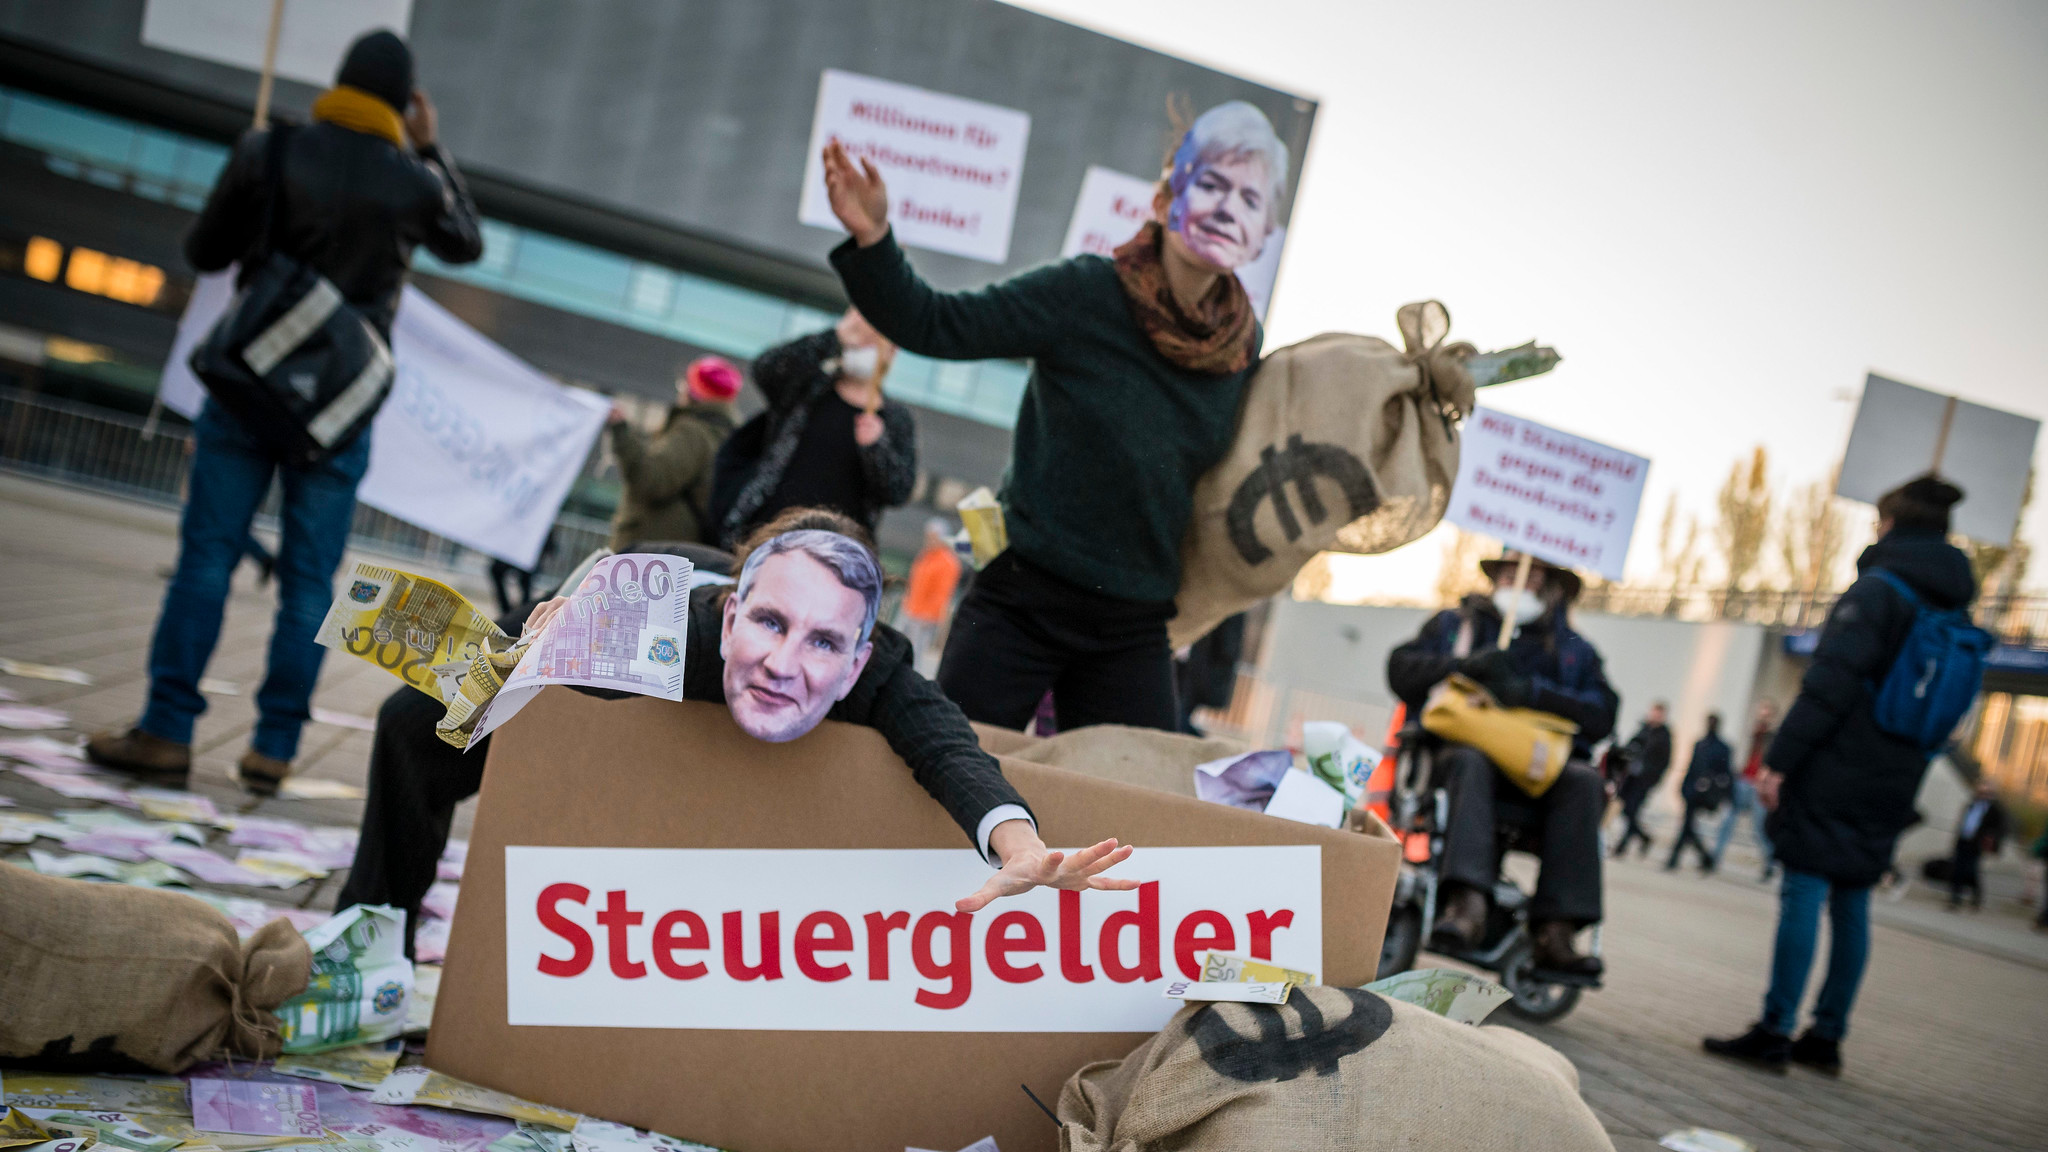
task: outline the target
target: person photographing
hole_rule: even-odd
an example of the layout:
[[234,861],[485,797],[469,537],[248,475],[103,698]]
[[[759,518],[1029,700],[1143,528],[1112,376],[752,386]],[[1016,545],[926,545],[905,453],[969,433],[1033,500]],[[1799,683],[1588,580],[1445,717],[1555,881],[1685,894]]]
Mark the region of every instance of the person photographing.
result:
[[1290,155],[1263,113],[1245,102],[1214,107],[1194,121],[1169,159],[1154,193],[1151,220],[1110,259],[1088,254],[1045,265],[975,292],[939,293],[918,276],[890,230],[888,188],[872,163],[854,160],[836,139],[823,150],[829,205],[852,237],[830,254],[851,301],[882,335],[911,352],[943,359],[1028,358],[1034,362],[1014,432],[1011,466],[1001,496],[1009,547],[977,575],[956,614],[939,669],[939,685],[974,720],[1022,730],[1049,689],[1061,730],[1112,722],[1172,731],[1178,722],[1167,628],[1181,580],[1181,551],[1196,481],[1228,452],[1244,390],[1257,363],[1262,331],[1235,270],[1257,258],[1277,226]]

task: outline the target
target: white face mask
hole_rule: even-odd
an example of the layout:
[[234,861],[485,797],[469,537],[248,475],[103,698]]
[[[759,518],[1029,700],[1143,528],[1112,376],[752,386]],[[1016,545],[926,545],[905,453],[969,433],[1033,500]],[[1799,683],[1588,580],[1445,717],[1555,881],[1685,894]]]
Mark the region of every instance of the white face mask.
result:
[[1514,621],[1517,625],[1527,624],[1534,621],[1542,615],[1545,606],[1536,592],[1523,591],[1518,595],[1513,589],[1498,589],[1493,594],[1492,599],[1498,611],[1506,618],[1512,613]]
[[840,359],[841,373],[846,376],[858,380],[872,380],[876,375],[880,366],[880,348],[874,345],[846,348]]

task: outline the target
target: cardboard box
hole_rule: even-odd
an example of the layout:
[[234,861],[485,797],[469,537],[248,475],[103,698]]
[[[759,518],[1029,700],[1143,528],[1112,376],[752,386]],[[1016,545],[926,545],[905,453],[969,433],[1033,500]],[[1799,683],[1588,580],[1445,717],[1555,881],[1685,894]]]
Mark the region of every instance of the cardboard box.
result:
[[[962,849],[963,835],[873,730],[831,723],[788,745],[762,745],[739,731],[721,706],[636,698],[609,702],[550,687],[494,740],[427,1054],[429,1065],[469,1081],[591,1115],[744,1152],[958,1148],[991,1133],[1005,1152],[1055,1148],[1058,1130],[1018,1088],[1025,1083],[1050,1103],[1070,1075],[1087,1062],[1123,1057],[1149,1033],[831,1031],[511,1026],[508,1022],[506,846],[682,849]],[[1111,836],[1145,846],[1313,845],[1320,848],[1323,976],[1328,983],[1358,985],[1373,978],[1400,855],[1392,838],[1317,828],[1021,761],[1004,760],[1005,772],[1033,807],[1049,844],[1086,844]]]

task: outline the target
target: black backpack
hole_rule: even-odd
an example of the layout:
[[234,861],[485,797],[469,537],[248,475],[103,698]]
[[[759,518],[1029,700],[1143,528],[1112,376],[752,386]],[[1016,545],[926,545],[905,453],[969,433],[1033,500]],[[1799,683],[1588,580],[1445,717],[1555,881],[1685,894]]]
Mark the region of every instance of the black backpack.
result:
[[237,291],[225,312],[191,354],[189,365],[215,401],[288,464],[302,468],[317,465],[348,446],[368,427],[392,387],[395,365],[380,332],[317,270],[278,249],[284,157],[289,128],[272,127],[266,148],[266,198],[257,246],[247,255]]

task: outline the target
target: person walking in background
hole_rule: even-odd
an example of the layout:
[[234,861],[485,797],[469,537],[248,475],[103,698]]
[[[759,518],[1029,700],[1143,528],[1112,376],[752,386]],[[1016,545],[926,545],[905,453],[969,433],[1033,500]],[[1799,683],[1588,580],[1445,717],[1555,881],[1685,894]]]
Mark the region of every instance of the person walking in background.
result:
[[974,720],[1022,731],[1050,689],[1062,731],[1107,722],[1173,731],[1178,721],[1167,621],[1173,616],[1195,483],[1230,449],[1242,396],[1258,360],[1261,329],[1236,269],[1259,257],[1278,222],[1290,155],[1263,112],[1237,100],[1208,110],[1189,128],[1155,188],[1151,220],[1110,259],[1085,253],[973,292],[939,293],[917,275],[889,228],[890,195],[878,171],[833,141],[822,161],[831,208],[852,236],[829,257],[851,299],[881,331],[913,352],[944,359],[1031,358],[1032,370],[1015,428],[1011,464],[1001,495],[1009,548],[978,572],[952,623],[938,678],[944,690]]
[[841,512],[873,534],[884,510],[907,502],[915,484],[917,465],[914,418],[908,408],[885,397],[881,386],[896,355],[896,346],[877,332],[858,311],[850,307],[833,329],[815,333],[765,351],[753,363],[753,374],[770,407],[734,435],[721,457],[713,500],[720,546],[729,550],[758,526],[790,507],[821,507]]
[[1774,701],[1766,699],[1758,702],[1746,758],[1740,773],[1732,780],[1731,806],[1718,831],[1713,856],[1717,866],[1725,857],[1735,826],[1743,815],[1748,814],[1752,822],[1752,833],[1762,860],[1762,880],[1767,881],[1775,875],[1776,867],[1770,842],[1764,828],[1765,813],[1756,796],[1755,781],[1763,766],[1765,752],[1776,727],[1777,707]]
[[1705,719],[1706,733],[1694,746],[1687,773],[1681,784],[1682,815],[1680,832],[1665,866],[1665,871],[1675,871],[1679,867],[1683,850],[1689,845],[1699,854],[1701,874],[1711,874],[1717,867],[1717,857],[1710,853],[1698,833],[1696,818],[1711,814],[1721,806],[1732,787],[1732,750],[1719,736],[1720,714],[1710,712]]
[[[2048,871],[2044,871],[2040,894],[2040,907],[2034,922],[2035,930],[2048,931]],[[2048,869],[2048,827],[2042,832],[2031,845],[2031,855],[2037,860],[2042,862],[2044,869]]]
[[911,566],[906,592],[898,610],[898,628],[912,642],[915,668],[923,675],[930,676],[936,669],[938,652],[936,642],[950,610],[960,575],[961,562],[952,545],[950,525],[943,518],[932,518],[926,522],[924,545]]
[[1960,908],[1965,888],[1969,889],[1971,906],[1977,909],[1982,907],[1981,859],[1985,854],[1996,855],[2006,837],[2008,822],[2007,813],[1996,797],[1996,788],[1988,778],[1980,776],[1976,783],[1972,799],[1965,807],[1959,819],[1951,861],[1949,910]]
[[639,541],[707,542],[712,533],[706,521],[716,454],[737,423],[734,404],[743,382],[738,368],[719,356],[705,356],[691,362],[676,383],[676,399],[659,432],[650,437],[629,420],[623,408],[615,403],[608,418],[613,452],[618,461],[623,485],[607,545],[616,553]]
[[[340,66],[335,85],[313,102],[311,125],[249,131],[240,139],[186,240],[186,257],[200,272],[220,271],[256,252],[275,249],[317,270],[387,340],[414,249],[421,245],[450,265],[475,261],[483,250],[476,212],[448,154],[437,143],[437,115],[425,92],[414,87],[414,61],[405,41],[387,30],[355,40]],[[150,687],[146,709],[132,729],[93,736],[86,750],[95,763],[156,782],[183,786],[189,775],[193,729],[207,702],[197,687],[218,642],[232,571],[248,547],[250,524],[275,475],[282,483],[281,541],[275,565],[279,602],[250,745],[237,765],[245,787],[272,794],[289,774],[325,652],[313,638],[332,601],[332,583],[353,522],[356,489],[368,465],[371,436],[367,431],[315,466],[284,464],[276,446],[259,441],[233,416],[209,399],[196,421],[190,481],[180,526],[178,563],[165,594],[149,656]],[[281,172],[269,173],[272,139],[279,135]],[[263,228],[274,182],[276,219]]]
[[1643,724],[1625,747],[1623,756],[1628,768],[1618,791],[1627,828],[1612,853],[1618,859],[1624,855],[1633,841],[1641,841],[1641,855],[1647,855],[1653,845],[1652,839],[1641,826],[1640,817],[1642,807],[1668,770],[1672,747],[1672,736],[1666,724],[1667,709],[1664,701],[1656,701],[1648,708]]
[[[1951,507],[1963,497],[1959,488],[1930,475],[1909,482],[1879,499],[1878,540],[1858,557],[1859,577],[1832,607],[1797,696],[1770,746],[1756,787],[1771,815],[1766,825],[1783,872],[1771,974],[1761,1020],[1740,1037],[1705,1039],[1704,1048],[1714,1054],[1781,1068],[1789,1059],[1833,1074],[1841,1067],[1840,1046],[1868,958],[1870,891],[1891,865],[1899,836],[1915,819],[1914,802],[1930,759],[1924,747],[1879,727],[1874,686],[1884,681],[1913,629],[1919,602],[1937,610],[1963,610],[1975,599],[1977,588],[1968,557],[1947,542]],[[1831,943],[1826,975],[1807,1032],[1794,1041],[1792,1034],[1816,948],[1822,906],[1829,911]]]

